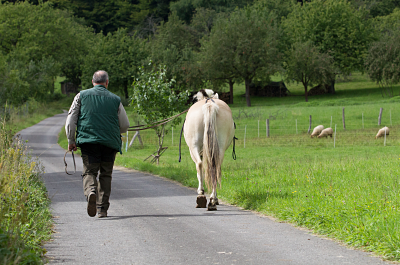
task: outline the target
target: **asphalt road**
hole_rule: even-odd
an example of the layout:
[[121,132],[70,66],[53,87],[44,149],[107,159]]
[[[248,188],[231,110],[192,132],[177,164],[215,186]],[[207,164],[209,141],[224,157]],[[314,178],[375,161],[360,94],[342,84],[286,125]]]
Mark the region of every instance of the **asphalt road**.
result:
[[[235,264],[319,264],[389,264],[360,250],[351,250],[333,241],[318,237],[285,223],[280,223],[254,213],[221,203],[215,212],[195,208],[196,191],[159,177],[137,171],[120,168],[115,168],[113,176],[111,202],[108,218],[89,217],[86,212],[86,202],[82,188],[81,177],[82,163],[80,157],[76,157],[77,173],[71,176],[66,175],[64,171],[63,157],[65,152],[57,143],[57,136],[66,119],[66,114],[60,114],[45,120],[20,132],[23,139],[28,140],[33,154],[39,156],[45,167],[44,180],[51,200],[55,224],[53,239],[45,245],[50,263],[59,264]],[[72,160],[69,160],[69,170],[72,170]]]

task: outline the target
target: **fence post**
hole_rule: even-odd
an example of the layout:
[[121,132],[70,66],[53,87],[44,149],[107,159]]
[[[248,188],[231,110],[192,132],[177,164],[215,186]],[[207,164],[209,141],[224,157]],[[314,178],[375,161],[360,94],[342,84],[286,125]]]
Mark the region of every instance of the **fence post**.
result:
[[380,127],[381,123],[381,120],[383,109],[384,108],[380,108],[380,111],[378,119],[378,124]]
[[309,119],[309,124],[308,133],[307,131],[308,135],[311,131],[312,121],[312,117],[310,114]]
[[245,149],[246,137],[247,125],[245,125],[245,129],[244,140],[244,147]]
[[269,119],[267,119],[267,137],[270,137],[270,133],[269,124]]
[[335,147],[336,133],[336,125],[335,123],[335,127],[334,140],[334,149]]
[[346,129],[345,124],[345,108],[343,107],[342,113],[343,127],[344,131]]
[[298,134],[297,125],[297,118],[296,121],[296,134]]

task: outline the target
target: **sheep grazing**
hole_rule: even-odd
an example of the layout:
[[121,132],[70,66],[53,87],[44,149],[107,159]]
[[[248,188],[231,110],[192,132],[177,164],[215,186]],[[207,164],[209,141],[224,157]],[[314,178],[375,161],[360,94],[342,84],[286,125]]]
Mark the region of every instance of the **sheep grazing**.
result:
[[318,138],[325,137],[327,138],[329,135],[332,139],[333,131],[333,129],[331,128],[327,128],[323,130],[322,130],[320,134],[319,133]]
[[384,137],[385,135],[385,129],[386,131],[386,136],[390,135],[389,134],[389,128],[385,126],[386,127],[384,127],[380,129],[375,137],[375,139],[379,138],[380,137]]
[[311,133],[311,138],[312,138],[319,135],[324,128],[324,127],[323,125],[320,125],[316,126],[313,130],[312,135]]

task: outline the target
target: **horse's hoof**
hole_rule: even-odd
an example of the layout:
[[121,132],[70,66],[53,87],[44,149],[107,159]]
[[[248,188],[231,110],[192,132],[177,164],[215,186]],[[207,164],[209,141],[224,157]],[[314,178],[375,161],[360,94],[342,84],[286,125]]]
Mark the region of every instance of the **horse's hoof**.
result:
[[206,196],[202,195],[200,195],[198,196],[197,197],[196,203],[197,202],[196,208],[206,208],[207,201]]
[[217,198],[214,199],[215,205],[219,205],[219,202]]
[[208,206],[207,210],[210,211],[216,211],[217,209],[216,204],[213,204],[209,203]]

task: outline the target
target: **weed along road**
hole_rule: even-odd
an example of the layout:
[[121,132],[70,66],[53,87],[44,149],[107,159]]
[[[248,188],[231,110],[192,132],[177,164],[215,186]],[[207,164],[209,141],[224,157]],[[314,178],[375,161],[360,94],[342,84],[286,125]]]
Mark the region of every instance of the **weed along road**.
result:
[[[44,178],[52,204],[55,225],[54,229],[53,240],[45,245],[50,263],[61,264],[261,264],[331,264],[388,264],[362,251],[348,249],[331,240],[323,239],[285,223],[280,223],[254,213],[221,203],[216,211],[210,212],[205,209],[195,209],[197,192],[160,177],[136,171],[120,168],[115,168],[112,184],[111,203],[107,218],[89,217],[86,212],[86,200],[83,195],[81,179],[82,162],[79,156],[76,157],[77,171],[75,175],[67,175],[64,170],[63,158],[65,151],[57,143],[57,136],[65,122],[66,114],[60,114],[45,120],[20,132],[21,137],[28,142],[34,156],[39,156],[45,168]],[[72,159],[67,160],[69,172],[73,172]]]

